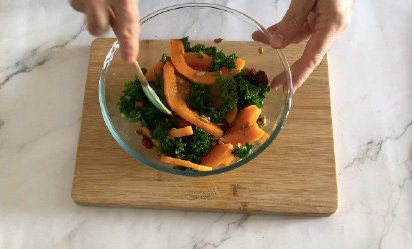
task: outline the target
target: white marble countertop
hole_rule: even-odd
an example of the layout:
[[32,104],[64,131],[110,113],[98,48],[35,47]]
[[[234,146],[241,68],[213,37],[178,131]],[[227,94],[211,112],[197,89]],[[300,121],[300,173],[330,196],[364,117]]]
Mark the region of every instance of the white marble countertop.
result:
[[[411,159],[411,2],[407,0],[396,1],[378,0],[356,1],[352,23],[346,33],[336,43],[329,55],[334,133],[338,175],[340,206],[338,212],[331,217],[314,218],[187,212],[181,211],[99,208],[78,206],[70,198],[90,44],[93,39],[83,28],[83,18],[62,1],[40,0],[0,1],[0,240],[0,248],[9,249],[33,248],[41,249],[58,248],[167,248],[171,249],[250,248],[395,248],[404,249],[411,247],[411,188],[412,182]],[[258,8],[253,0],[217,1],[246,12],[266,25],[274,24],[288,4],[281,0],[276,10],[274,0],[261,1],[262,8]],[[141,13],[144,14],[173,2],[141,0]]]

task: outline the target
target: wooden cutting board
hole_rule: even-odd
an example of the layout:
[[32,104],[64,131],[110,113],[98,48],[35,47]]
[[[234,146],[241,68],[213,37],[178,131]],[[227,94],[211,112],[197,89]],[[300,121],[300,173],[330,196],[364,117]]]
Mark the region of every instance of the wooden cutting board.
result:
[[[124,152],[109,133],[101,115],[98,100],[98,80],[104,57],[113,43],[113,39],[99,38],[92,43],[83,109],[83,113],[72,192],[72,198],[77,204],[99,206],[179,209],[230,212],[327,216],[337,211],[338,202],[336,172],[333,141],[327,60],[325,58],[301,89],[295,94],[292,108],[284,128],[278,138],[259,157],[242,167],[224,174],[198,178],[178,176],[160,172],[143,165]],[[293,45],[283,50],[291,63],[299,57],[303,49],[303,45]],[[242,47],[247,45],[240,42],[238,46]]]

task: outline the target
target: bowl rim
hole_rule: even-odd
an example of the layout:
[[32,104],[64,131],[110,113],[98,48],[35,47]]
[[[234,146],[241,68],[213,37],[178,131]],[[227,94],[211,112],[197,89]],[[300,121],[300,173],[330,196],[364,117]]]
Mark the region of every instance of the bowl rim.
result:
[[[99,103],[104,121],[114,139],[128,154],[145,165],[154,169],[176,175],[189,176],[207,176],[219,174],[231,171],[251,161],[264,151],[274,140],[278,135],[284,126],[292,104],[293,88],[292,78],[289,64],[282,50],[276,49],[279,58],[283,65],[289,89],[284,89],[287,93],[287,101],[285,101],[281,117],[274,130],[266,141],[258,147],[255,151],[244,158],[229,166],[203,172],[199,171],[184,171],[171,168],[154,163],[148,160],[126,144],[119,135],[112,123],[106,107],[105,86],[106,74],[115,53],[119,46],[118,40],[116,40],[106,56],[102,67],[99,79],[99,85],[98,89]],[[165,7],[152,12],[143,17],[139,21],[140,25],[161,14],[172,11],[185,8],[196,8],[213,9],[230,13],[235,15],[250,23],[265,34],[269,38],[271,37],[270,33],[261,24],[251,17],[244,13],[235,9],[223,5],[207,3],[187,3],[185,4],[178,4]]]

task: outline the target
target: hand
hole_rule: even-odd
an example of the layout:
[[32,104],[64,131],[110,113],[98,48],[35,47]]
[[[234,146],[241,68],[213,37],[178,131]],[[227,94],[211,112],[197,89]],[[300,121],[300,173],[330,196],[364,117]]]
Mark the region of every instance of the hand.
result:
[[[302,56],[291,66],[293,85],[294,92],[300,87],[313,71],[321,62],[325,55],[336,39],[347,27],[350,21],[353,0],[292,0],[288,11],[280,22],[268,28],[268,30],[272,35],[270,42],[262,32],[258,31],[254,32],[252,36],[254,40],[269,44],[275,48],[283,48],[292,43],[296,43],[304,40],[309,39]],[[277,88],[284,84],[284,76],[277,76],[272,81],[272,87]]]
[[138,41],[139,27],[138,23],[139,19],[137,0],[70,0],[72,7],[79,12],[83,12],[86,16],[88,30],[90,34],[97,36],[102,35],[108,28],[110,24],[119,41],[121,56],[124,61],[128,63],[135,61],[138,54]]

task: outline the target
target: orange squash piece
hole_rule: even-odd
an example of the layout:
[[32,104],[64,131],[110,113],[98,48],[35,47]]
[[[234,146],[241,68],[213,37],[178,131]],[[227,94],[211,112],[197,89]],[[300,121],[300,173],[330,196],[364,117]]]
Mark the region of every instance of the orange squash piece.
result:
[[[203,71],[208,71],[211,69],[212,63],[213,61],[211,57],[207,55],[198,53],[196,52],[186,52],[184,55],[186,63],[192,68],[196,70]],[[233,76],[238,73],[243,69],[245,65],[245,61],[241,58],[237,58],[235,61],[236,70],[232,72],[232,71],[226,68],[222,68],[219,73],[226,76]]]
[[238,143],[243,144],[248,143],[252,143],[256,141],[261,138],[264,134],[265,133],[255,122],[254,124],[250,126],[245,128],[239,129],[223,136],[222,141],[225,143],[230,143],[234,145],[232,146],[236,146]]
[[171,129],[169,132],[169,136],[174,137],[172,138],[177,138],[186,136],[190,136],[193,135],[193,131],[192,126],[187,126],[185,127],[176,129],[176,128]]
[[212,135],[219,138],[223,136],[223,132],[221,128],[217,125],[209,121],[204,119],[188,107],[184,99],[180,96],[176,78],[173,65],[169,62],[165,62],[163,70],[164,76],[164,92],[167,102],[171,109],[175,112],[182,118],[188,122],[202,129]]
[[179,96],[185,100],[187,99],[191,92],[191,87],[190,82],[184,79],[179,76],[176,76],[176,79],[178,91]]
[[229,133],[231,133],[239,129],[248,127],[256,123],[256,122],[258,118],[261,113],[261,109],[260,109],[255,105],[250,105],[239,111],[228,132]]
[[162,72],[163,66],[164,64],[160,61],[155,64],[149,69],[148,70],[145,76],[147,80],[147,81],[151,82],[149,81],[155,82],[157,78],[157,76],[162,76]]
[[238,109],[237,104],[232,110],[225,115],[225,120],[230,124],[235,120],[237,115]]
[[187,78],[196,83],[206,84],[209,85],[215,84],[216,79],[220,75],[234,75],[238,73],[244,67],[245,61],[239,58],[235,61],[236,67],[233,73],[228,68],[223,68],[217,72],[200,71],[192,68],[188,65],[185,59],[185,55],[184,48],[182,41],[175,39],[170,39],[170,48],[171,60],[178,72],[183,75]]
[[[186,63],[193,69],[200,71],[209,71],[211,67],[213,61],[211,57],[207,55],[194,52],[186,52],[184,55]],[[220,94],[220,90],[216,84],[210,84],[209,88],[211,96],[210,97],[213,103],[216,108],[221,107],[222,101]],[[236,66],[236,72],[240,72],[243,68],[245,63],[242,59],[238,58],[235,62]],[[221,70],[222,75],[228,76],[232,76],[236,74],[235,72],[232,72],[225,68]]]
[[267,132],[264,132],[263,136],[258,140],[260,144],[261,143],[262,144],[267,141],[268,138],[269,140],[270,136]]
[[151,138],[151,134],[149,129],[148,128],[139,126],[137,129],[139,132],[140,133],[145,136],[149,138]]
[[188,65],[192,68],[196,70],[205,71],[209,71],[211,67],[212,63],[212,59],[210,56],[203,54],[202,54],[195,52],[186,52],[184,55],[185,60]]
[[234,160],[234,156],[231,152],[222,162],[223,165],[225,166],[229,166],[232,162]]
[[243,59],[239,58],[238,57],[235,61],[235,70],[230,70],[227,68],[223,68],[219,71],[221,71],[221,75],[228,76],[233,76],[237,74],[243,69],[245,65],[245,61]]
[[216,144],[210,151],[206,156],[202,157],[201,162],[204,165],[214,168],[220,165],[232,151],[234,147],[232,144]]
[[161,155],[161,161],[168,164],[174,164],[172,165],[182,166],[194,169],[200,171],[210,171],[213,169],[210,167],[198,164],[192,163],[191,161],[179,159],[177,158],[168,157],[170,156]]

